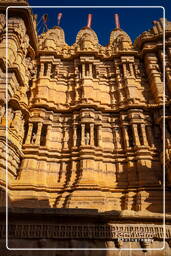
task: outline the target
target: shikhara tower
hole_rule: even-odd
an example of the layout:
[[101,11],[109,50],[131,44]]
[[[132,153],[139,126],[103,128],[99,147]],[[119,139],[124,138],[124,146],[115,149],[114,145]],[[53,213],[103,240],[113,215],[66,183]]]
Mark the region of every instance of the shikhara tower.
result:
[[[68,247],[73,247],[138,248],[143,247],[144,251],[137,251],[135,255],[144,255],[148,248],[159,248],[163,246],[162,242],[163,234],[162,224],[163,212],[163,105],[165,100],[166,108],[165,136],[166,140],[166,218],[167,222],[166,231],[166,249],[162,251],[152,251],[150,255],[169,255],[171,242],[170,217],[171,208],[170,203],[171,172],[170,161],[171,129],[170,108],[171,84],[171,23],[162,19],[154,22],[152,28],[140,35],[133,44],[127,33],[120,28],[117,19],[117,27],[111,32],[109,42],[107,46],[100,45],[96,33],[88,26],[84,27],[78,32],[75,43],[71,46],[67,45],[63,29],[58,25],[38,36],[36,26],[36,18],[32,14],[31,9],[24,8],[20,9],[14,8],[9,9],[8,29],[8,57],[5,53],[6,40],[5,10],[8,5],[28,5],[26,0],[16,1],[1,1],[0,28],[0,106],[1,110],[0,119],[0,130],[1,170],[0,175],[1,205],[5,207],[6,131],[6,126],[8,133],[8,169],[9,233],[9,247],[17,248]],[[130,232],[134,234],[132,238],[136,239],[139,231],[146,233],[141,241],[120,241],[117,232]],[[163,31],[164,21],[166,25],[166,50],[165,71],[163,63]],[[118,251],[101,252],[96,251],[96,255],[118,255]],[[51,251],[49,255],[70,255],[69,252],[59,252]],[[5,91],[6,71],[8,71],[8,93],[7,97]],[[2,236],[0,243],[4,241],[4,226],[0,225]],[[166,75],[166,89],[163,95],[164,86],[163,75],[164,71]],[[35,255],[29,251],[20,253],[22,255]],[[146,240],[148,234],[152,234],[151,240]],[[86,255],[79,251],[73,255]],[[3,255],[9,255],[4,248]],[[19,255],[12,251],[11,255]],[[8,65],[8,70],[6,70],[6,60]],[[88,255],[95,255],[90,251]],[[7,98],[8,109],[5,103]]]

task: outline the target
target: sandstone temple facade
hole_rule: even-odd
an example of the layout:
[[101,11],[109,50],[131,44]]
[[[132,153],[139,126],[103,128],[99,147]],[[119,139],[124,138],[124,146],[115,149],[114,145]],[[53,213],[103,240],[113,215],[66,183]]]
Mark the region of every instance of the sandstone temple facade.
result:
[[[117,26],[111,31],[108,46],[100,45],[96,33],[89,27],[83,27],[78,33],[74,44],[70,46],[65,42],[65,35],[62,27],[56,26],[38,36],[35,16],[30,8],[24,8],[29,3],[25,0],[15,1],[1,0],[0,5],[0,146],[0,220],[0,243],[3,256],[44,255],[54,256],[67,255],[109,256],[120,255],[149,255],[153,256],[171,255],[171,105],[171,22],[162,19],[155,21],[149,30],[142,33],[133,43],[127,33]],[[8,178],[8,248],[40,248],[40,251],[20,250],[5,250],[5,210],[6,170]],[[64,251],[53,250],[41,251],[42,248],[87,248],[89,251]],[[10,5],[23,5],[22,9],[12,8],[8,10],[8,29],[6,25],[6,7]],[[163,210],[166,210],[166,231],[163,226]],[[131,239],[122,239],[124,232],[131,234]],[[165,49],[163,44],[164,26],[165,24]],[[92,248],[107,248],[93,252]],[[132,251],[121,251],[124,247]],[[164,169],[166,174],[163,178]]]

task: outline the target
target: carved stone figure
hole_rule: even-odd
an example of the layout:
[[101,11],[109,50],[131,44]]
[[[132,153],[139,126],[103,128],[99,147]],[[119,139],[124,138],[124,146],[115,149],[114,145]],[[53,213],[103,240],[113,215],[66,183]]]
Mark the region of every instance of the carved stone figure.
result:
[[36,133],[33,133],[31,140],[31,143],[34,144],[35,144],[36,138]]
[[86,131],[85,138],[85,145],[89,145],[90,143],[90,135],[88,131]]
[[7,117],[8,119],[8,127],[10,127],[13,119],[14,117],[14,113],[12,108],[8,108],[7,112],[8,111]]
[[32,57],[27,57],[25,60],[26,65],[27,69],[26,75],[27,74],[29,79],[35,75],[36,71],[35,67],[31,58]]

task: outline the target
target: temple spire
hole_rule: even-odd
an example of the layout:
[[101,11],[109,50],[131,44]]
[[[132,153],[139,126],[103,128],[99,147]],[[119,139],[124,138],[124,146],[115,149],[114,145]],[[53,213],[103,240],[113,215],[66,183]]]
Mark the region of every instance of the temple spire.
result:
[[120,28],[119,15],[118,14],[114,14],[115,25],[118,30]]

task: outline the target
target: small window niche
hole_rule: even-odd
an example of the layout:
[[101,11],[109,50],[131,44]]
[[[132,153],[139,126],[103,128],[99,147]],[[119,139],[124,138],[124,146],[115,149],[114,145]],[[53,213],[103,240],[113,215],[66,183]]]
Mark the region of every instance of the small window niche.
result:
[[81,144],[81,127],[79,124],[77,127],[77,137],[76,144],[78,148]]
[[35,123],[34,121],[33,126],[31,138],[31,144],[35,144],[36,140],[37,131],[38,127],[38,123]]
[[41,134],[40,142],[40,146],[45,146],[46,144],[47,129],[47,127],[49,125],[44,124],[43,123]]

